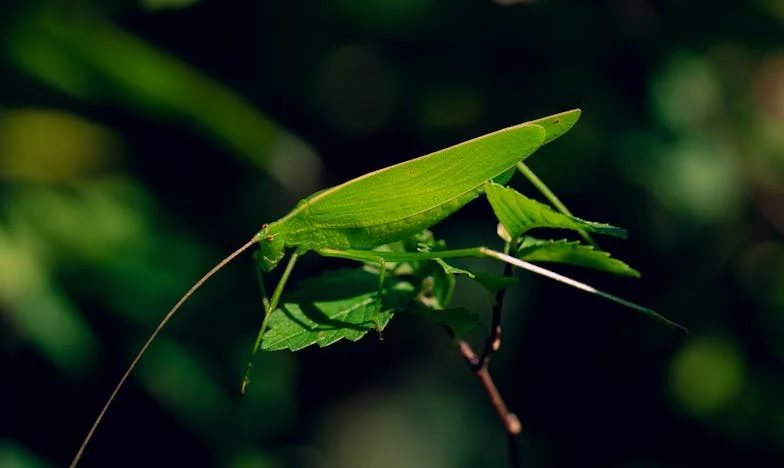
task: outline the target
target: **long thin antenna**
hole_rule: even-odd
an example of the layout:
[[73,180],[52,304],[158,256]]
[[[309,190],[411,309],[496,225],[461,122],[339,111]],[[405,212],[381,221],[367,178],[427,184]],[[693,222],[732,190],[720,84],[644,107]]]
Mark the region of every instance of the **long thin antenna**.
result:
[[189,299],[191,295],[203,285],[208,279],[243,252],[260,240],[255,236],[241,247],[226,257],[210,270],[189,289],[164,317],[137,354],[121,378],[103,407],[86,436],[71,463],[69,468],[75,468],[82,456],[85,449],[103,418],[108,409],[111,405],[122,387],[150,345],[154,340],[162,329],[169,321],[180,307]]

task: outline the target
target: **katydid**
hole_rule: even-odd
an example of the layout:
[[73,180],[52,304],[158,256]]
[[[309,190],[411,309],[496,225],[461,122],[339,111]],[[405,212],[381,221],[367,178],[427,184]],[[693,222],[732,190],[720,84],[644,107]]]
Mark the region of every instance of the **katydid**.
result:
[[[580,110],[576,109],[503,129],[430,154],[369,173],[342,184],[320,191],[301,201],[289,214],[274,222],[267,224],[244,245],[226,257],[195,283],[164,317],[137,354],[119,381],[90,429],[71,464],[76,466],[85,448],[115,397],[147,349],[163,327],[190,296],[209,278],[228,263],[255,244],[259,244],[258,261],[265,272],[272,271],[284,257],[287,249],[293,249],[287,265],[269,301],[264,299],[265,316],[249,361],[259,349],[269,316],[278,307],[284,287],[299,256],[311,250],[323,256],[338,257],[365,262],[404,261],[456,257],[491,257],[557,280],[650,314],[654,312],[527,262],[484,247],[433,252],[405,253],[381,252],[372,249],[410,236],[439,222],[482,194],[486,183],[494,181],[506,184],[518,164],[543,145],[552,141],[568,131],[580,117]],[[247,370],[242,389],[249,382]]]

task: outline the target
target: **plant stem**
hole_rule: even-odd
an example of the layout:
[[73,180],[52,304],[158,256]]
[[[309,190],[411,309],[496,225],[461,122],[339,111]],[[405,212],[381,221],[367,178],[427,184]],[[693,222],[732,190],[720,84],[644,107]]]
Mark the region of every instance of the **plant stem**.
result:
[[[488,368],[491,355],[499,350],[501,345],[501,313],[507,288],[501,288],[496,291],[493,301],[490,333],[486,339],[481,357],[477,357],[470,345],[462,340],[457,343],[461,354],[467,362],[483,386],[504,427],[507,437],[510,464],[510,468],[520,468],[520,462],[518,436],[521,431],[521,425],[516,415],[508,410],[490,375]],[[519,243],[513,238],[511,242],[506,242],[504,248],[504,254],[516,257]],[[505,262],[502,277],[511,277],[514,273],[514,265]]]
[[[520,161],[517,165],[518,170],[545,196],[551,204],[563,214],[570,216],[573,216],[571,212],[538,176],[526,165]],[[584,240],[594,247],[598,249],[598,245],[587,232],[580,230],[579,233]]]
[[[489,335],[485,341],[485,345],[481,356],[480,361],[483,366],[487,366],[491,355],[499,350],[501,345],[501,313],[506,292],[506,288],[501,288],[496,293],[493,300],[491,326]],[[513,239],[513,242],[505,242],[504,253],[515,257],[517,253],[517,241]],[[509,263],[504,263],[504,267],[502,277],[511,277],[514,272],[514,266]]]
[[516,415],[508,410],[487,368],[487,362],[483,363],[470,346],[470,344],[463,340],[459,340],[457,344],[461,356],[465,359],[475,376],[479,379],[499,417],[506,432],[509,450],[510,468],[520,468],[519,444],[517,438],[521,431],[521,425]]
[[[467,341],[461,339],[456,342],[460,354],[468,365],[472,373],[478,378],[499,418],[507,436],[510,468],[520,468],[519,444],[517,439],[522,429],[521,424],[517,416],[509,411],[488,370],[488,362],[479,358]],[[423,294],[418,300],[427,307],[434,307],[426,299]],[[444,326],[444,330],[454,339],[454,332],[448,327]]]
[[330,249],[317,249],[316,251],[320,256],[350,259],[365,262],[378,262],[379,257],[389,261],[400,262],[439,258],[474,257],[493,258],[514,265],[514,266],[551,279],[617,303],[648,315],[683,330],[688,331],[685,327],[666,318],[653,310],[633,303],[588,285],[529,262],[520,259],[485,247],[471,248],[430,252],[420,252],[416,253],[404,252],[388,252]]

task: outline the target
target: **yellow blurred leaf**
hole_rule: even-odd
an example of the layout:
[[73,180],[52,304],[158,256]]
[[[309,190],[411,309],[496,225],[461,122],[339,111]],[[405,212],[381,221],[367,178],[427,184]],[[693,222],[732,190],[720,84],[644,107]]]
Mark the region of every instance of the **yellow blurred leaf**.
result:
[[78,180],[95,173],[107,170],[117,163],[118,145],[111,132],[76,115],[52,109],[13,109],[0,113],[0,178],[9,180],[59,182]]

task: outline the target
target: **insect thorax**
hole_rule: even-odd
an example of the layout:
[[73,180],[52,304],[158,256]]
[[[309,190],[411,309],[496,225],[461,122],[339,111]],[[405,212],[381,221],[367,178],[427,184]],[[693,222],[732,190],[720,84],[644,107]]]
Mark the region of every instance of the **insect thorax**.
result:
[[263,226],[261,231],[257,235],[259,242],[259,250],[256,255],[265,272],[272,271],[283,258],[285,254],[285,242],[282,235],[276,234],[275,223]]

